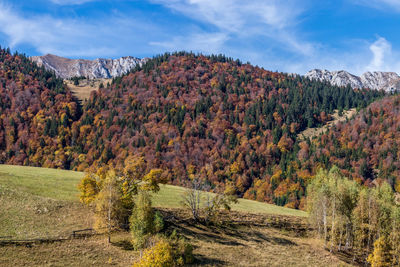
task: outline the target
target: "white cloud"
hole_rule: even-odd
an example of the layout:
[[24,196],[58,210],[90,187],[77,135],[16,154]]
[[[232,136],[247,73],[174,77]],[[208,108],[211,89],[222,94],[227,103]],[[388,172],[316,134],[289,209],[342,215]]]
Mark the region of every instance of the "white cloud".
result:
[[[35,47],[41,53],[52,53],[61,55],[72,54],[78,56],[82,53],[81,49],[76,46],[76,43],[80,41],[88,41],[88,39],[95,37],[93,34],[98,29],[95,25],[91,25],[70,19],[58,19],[48,16],[37,16],[30,18],[25,17],[13,11],[10,7],[0,4],[0,22],[1,26],[0,31],[7,35],[9,40],[9,46],[13,48],[19,44],[27,43]],[[109,48],[100,46],[98,48],[92,47],[87,47],[87,56],[92,56]]]
[[375,42],[371,44],[369,48],[373,55],[372,59],[368,67],[371,70],[386,70],[388,66],[385,64],[388,63],[384,60],[391,56],[391,45],[385,38],[379,37]]
[[[129,55],[136,52],[131,50],[133,43],[144,53],[148,46],[145,44],[146,40],[159,34],[159,30],[155,28],[148,22],[122,16],[116,13],[108,14],[107,18],[100,17],[93,21],[85,18],[59,18],[48,15],[28,15],[19,13],[9,5],[2,4],[0,0],[0,33],[3,33],[7,38],[8,46],[15,48],[19,45],[27,44],[33,47],[41,54],[52,53],[60,56],[77,57],[108,57],[125,53]],[[146,35],[146,31],[151,33]]]
[[226,34],[222,33],[197,33],[187,36],[176,36],[166,41],[153,41],[148,44],[155,46],[161,47],[165,49],[170,51],[181,50],[192,51],[196,51],[204,53],[221,53],[223,45],[227,38]]
[[229,0],[221,0],[217,1],[213,0],[153,0],[153,2],[160,3],[167,7],[191,17],[214,25],[220,29],[230,32],[235,32],[239,33],[252,24],[262,24],[271,26],[275,28],[283,28],[291,24],[301,12],[301,8],[297,5],[295,9],[294,6],[290,4],[295,2],[292,0],[272,0],[268,1],[256,0],[251,1]]
[[[152,2],[161,4],[172,10],[183,14],[188,17],[204,23],[215,28],[211,30],[217,35],[224,36],[223,40],[226,41],[236,39],[242,39],[258,37],[267,38],[269,43],[280,43],[280,46],[294,52],[302,54],[311,54],[314,47],[312,43],[302,40],[298,36],[293,28],[297,25],[299,16],[303,10],[296,0],[268,0],[270,1],[257,0],[249,1],[241,0],[151,0]],[[196,47],[201,45],[201,43],[195,44],[195,40],[200,41],[201,39],[196,37],[202,33],[191,33],[186,36],[182,36],[176,39],[187,40]]]
[[343,48],[339,50],[324,46],[317,47],[314,51],[313,55],[307,56],[291,57],[287,58],[277,57],[268,59],[274,64],[272,69],[280,69],[289,72],[293,72],[303,74],[310,70],[315,68],[332,70],[346,70],[353,74],[358,75],[368,71],[387,71],[400,73],[400,53],[392,48],[391,42],[382,37],[378,37],[374,40],[370,41],[359,39],[349,40],[341,44]]

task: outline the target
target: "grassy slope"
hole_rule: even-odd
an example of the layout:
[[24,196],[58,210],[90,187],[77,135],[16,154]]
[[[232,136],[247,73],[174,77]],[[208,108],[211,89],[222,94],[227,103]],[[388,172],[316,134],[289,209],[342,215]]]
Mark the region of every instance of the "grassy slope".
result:
[[70,80],[65,79],[64,82],[79,99],[83,101],[86,99],[89,99],[91,91],[98,90],[100,83],[102,83],[106,87],[107,83],[111,83],[112,79],[98,79],[90,80],[86,79],[79,81],[79,85],[77,86]]
[[[232,210],[236,211],[240,211],[254,213],[259,213],[281,215],[289,215],[295,216],[306,217],[307,213],[299,210],[291,209],[265,203],[249,200],[243,199],[239,199],[239,203],[232,205]],[[157,194],[153,196],[153,205],[157,207],[170,208],[178,208],[182,207],[182,195],[185,191],[185,188],[176,186],[168,185],[161,185],[160,190]]]
[[[78,203],[78,194],[76,186],[83,173],[50,169],[15,166],[0,165],[0,236],[11,235],[18,237],[36,237],[66,235],[72,230],[91,226],[91,211]],[[323,249],[321,244],[313,238],[299,237],[290,233],[285,229],[265,227],[261,225],[217,228],[209,228],[197,225],[189,225],[179,219],[174,224],[178,232],[188,238],[195,248],[196,265],[207,266],[316,266],[343,266],[347,264]],[[130,239],[130,233],[116,233],[113,237],[113,245],[109,245],[104,237],[96,236],[83,240],[78,239],[50,244],[33,245],[33,247],[17,246],[0,247],[0,266],[94,266],[128,266],[138,258],[139,252],[123,249]],[[247,200],[242,200],[233,208],[239,211],[257,212],[264,214],[297,215],[293,220],[301,220],[300,216],[306,216],[303,212]],[[155,206],[169,207],[180,207],[180,195],[185,189],[168,185],[162,187],[160,193],[153,198]],[[235,213],[236,219],[251,218],[256,215],[244,213]],[[257,215],[264,222],[270,220],[269,215]]]
[[82,175],[81,173],[61,170],[27,167],[0,165],[0,236],[12,236],[16,238],[29,238],[46,237],[67,236],[72,230],[86,228],[92,225],[90,212],[87,208],[78,203],[78,194],[76,185]]
[[[0,185],[4,188],[14,190],[37,197],[46,198],[63,201],[77,201],[78,197],[77,185],[84,173],[71,171],[31,167],[4,165],[0,165]],[[232,210],[251,212],[254,213],[262,213],[282,215],[292,215],[305,217],[306,213],[302,211],[281,207],[274,205],[244,199],[240,199],[238,204],[233,205]],[[154,206],[158,207],[173,208],[177,208],[181,207],[181,196],[185,190],[184,188],[170,185],[161,185],[161,189],[159,193],[154,195],[153,202]]]

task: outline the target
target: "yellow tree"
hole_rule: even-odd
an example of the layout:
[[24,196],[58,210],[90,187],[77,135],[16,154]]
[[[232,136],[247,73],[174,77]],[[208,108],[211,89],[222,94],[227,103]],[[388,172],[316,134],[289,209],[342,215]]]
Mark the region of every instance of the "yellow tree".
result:
[[111,234],[112,230],[119,227],[122,220],[123,222],[123,218],[127,216],[127,211],[121,201],[122,192],[118,186],[118,178],[114,170],[110,169],[106,174],[103,184],[102,188],[96,197],[95,202],[95,223],[94,228],[99,232],[104,232],[104,229],[108,234],[108,241],[111,242]]
[[390,241],[392,246],[393,262],[393,266],[400,266],[400,208],[399,206],[395,206],[393,207],[392,216],[392,229],[390,237]]
[[81,202],[89,205],[93,203],[95,208],[95,224],[94,226],[96,230],[102,232],[106,230],[110,233],[114,228],[128,225],[130,215],[134,206],[134,196],[141,192],[149,192],[147,191],[157,192],[159,189],[158,183],[162,181],[162,175],[163,171],[159,169],[153,169],[146,173],[147,165],[143,157],[129,157],[124,161],[125,165],[124,169],[119,171],[109,166],[98,168],[97,170],[86,173],[78,186],[80,193],[80,198]]
[[392,257],[390,252],[391,250],[390,243],[386,236],[383,235],[375,241],[374,245],[374,249],[373,253],[369,255],[368,260],[372,267],[386,267],[392,266]]

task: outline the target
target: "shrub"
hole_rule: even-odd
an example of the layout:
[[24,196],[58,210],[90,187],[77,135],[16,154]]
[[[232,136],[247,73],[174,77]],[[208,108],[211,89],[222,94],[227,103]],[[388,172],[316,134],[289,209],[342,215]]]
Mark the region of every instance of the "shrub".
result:
[[193,250],[192,245],[188,243],[182,238],[178,238],[175,232],[168,238],[162,237],[158,237],[158,241],[151,247],[145,250],[141,259],[132,266],[137,267],[145,267],[149,266],[156,267],[182,266],[185,264],[194,263]]
[[139,191],[130,219],[130,225],[132,236],[133,236],[132,243],[135,249],[139,249],[143,248],[147,246],[148,240],[152,235],[157,233],[163,229],[164,225],[163,219],[161,215],[158,211],[154,213],[154,210],[151,206],[151,201],[149,193],[145,191]]
[[173,256],[172,247],[167,240],[162,239],[158,242],[152,247],[145,250],[142,257],[139,262],[133,264],[133,267],[169,267],[176,266],[176,264],[174,264],[174,260]]

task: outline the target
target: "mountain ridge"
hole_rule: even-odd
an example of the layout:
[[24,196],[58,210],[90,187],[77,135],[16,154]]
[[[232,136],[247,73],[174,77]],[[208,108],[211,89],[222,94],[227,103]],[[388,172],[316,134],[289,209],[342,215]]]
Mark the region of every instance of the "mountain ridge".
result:
[[308,78],[317,80],[322,81],[326,81],[334,85],[341,86],[345,86],[350,85],[353,89],[358,88],[367,88],[377,90],[382,90],[390,92],[400,90],[400,77],[397,73],[393,72],[384,72],[380,71],[368,72],[363,73],[361,76],[357,76],[348,72],[343,70],[337,71],[332,71],[317,69],[313,69],[306,73],[304,76]]
[[47,54],[43,56],[34,56],[30,58],[33,62],[36,62],[39,66],[43,66],[48,70],[54,71],[57,76],[64,79],[83,76],[91,79],[102,78],[113,78],[125,74],[137,65],[141,66],[149,59],[145,58],[141,59],[134,57],[128,56],[115,59],[110,59],[98,58],[93,60],[81,59],[71,59],[50,54]]
[[[71,59],[50,54],[42,56],[34,56],[29,58],[40,66],[44,66],[48,70],[54,71],[57,76],[64,79],[68,79],[74,77],[85,77],[90,79],[107,78],[114,78],[125,74],[137,65],[141,66],[150,59],[146,58],[142,59],[130,56],[113,59],[98,58],[93,60],[81,59]],[[380,71],[366,72],[359,76],[352,74],[346,70],[334,71],[316,69],[312,69],[302,76],[312,79],[329,82],[331,85],[342,86],[350,85],[353,89],[358,88],[367,88],[377,90],[382,90],[390,92],[400,90],[400,76],[394,72],[384,72]]]

